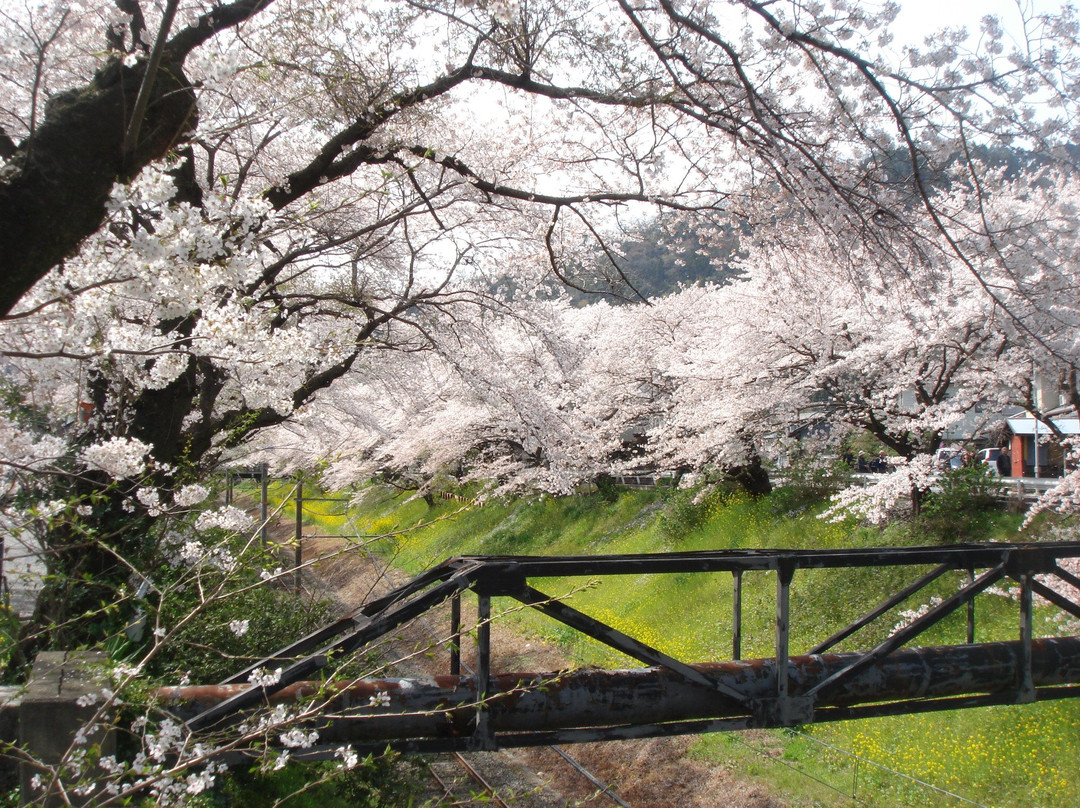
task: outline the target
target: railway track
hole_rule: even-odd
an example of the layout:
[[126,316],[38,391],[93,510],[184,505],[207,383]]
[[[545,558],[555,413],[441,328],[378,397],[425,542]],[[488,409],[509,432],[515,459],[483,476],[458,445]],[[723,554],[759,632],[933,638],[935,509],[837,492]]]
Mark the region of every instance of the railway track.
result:
[[[513,755],[506,752],[455,753],[435,756],[426,763],[437,792],[427,798],[442,806],[496,806],[508,808],[568,808],[572,806],[615,806],[631,808],[612,788],[559,746],[550,746],[555,764],[547,767],[543,776],[531,770]],[[390,569],[370,553],[365,560],[374,568],[377,581],[391,582]],[[569,799],[560,792],[559,784],[576,783],[578,787],[565,786],[576,793],[586,790],[593,795],[586,799]],[[437,641],[440,635],[426,619],[421,618],[413,622],[430,640]],[[469,673],[474,672],[463,659],[462,668]],[[318,578],[317,572],[307,568],[304,572]]]
[[[445,795],[435,805],[448,804],[456,806],[483,805],[495,805],[501,808],[510,808],[509,803],[501,797],[497,788],[487,781],[481,773],[461,754],[456,753],[428,762],[427,769]],[[480,793],[474,792],[477,786],[481,789]],[[508,795],[508,799],[513,799],[514,795]]]
[[[605,806],[617,805],[621,808],[631,808],[619,795],[559,747],[546,747],[554,752],[561,765],[556,772],[550,765],[542,775],[526,767],[509,753],[497,752],[440,755],[427,763],[428,770],[441,794],[429,797],[435,806],[498,806],[502,808],[565,808],[581,806]],[[587,797],[568,797],[561,789],[572,789],[571,777],[580,781],[573,790],[577,796],[586,791]]]

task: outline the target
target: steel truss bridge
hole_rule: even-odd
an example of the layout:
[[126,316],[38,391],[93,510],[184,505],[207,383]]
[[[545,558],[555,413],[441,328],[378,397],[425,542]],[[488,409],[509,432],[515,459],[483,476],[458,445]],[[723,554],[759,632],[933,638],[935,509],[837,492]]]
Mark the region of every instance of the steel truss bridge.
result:
[[[162,689],[162,697],[197,735],[244,720],[250,711],[278,701],[320,705],[311,725],[319,729],[320,745],[299,756],[328,756],[344,742],[360,751],[447,752],[636,738],[769,727],[1066,698],[1080,695],[1080,637],[1035,637],[1032,629],[1036,596],[1080,619],[1080,580],[1063,567],[1080,556],[1080,542],[1038,544],[973,544],[956,546],[814,551],[751,550],[561,557],[461,557],[448,560],[217,685]],[[732,587],[731,660],[694,663],[676,659],[546,594],[534,585],[538,580],[728,573]],[[492,670],[492,598],[509,598],[645,664],[628,670],[584,669],[540,673]],[[865,568],[902,568],[908,584],[837,632],[794,654],[791,647],[792,582],[812,570],[834,570],[841,575]],[[452,627],[442,654],[445,674],[407,679],[371,679],[323,686],[317,681],[344,658],[388,636],[449,601]],[[775,578],[775,654],[770,658],[742,659],[744,576],[771,573]],[[1018,589],[1016,639],[976,644],[975,601],[992,587],[1011,581]],[[952,614],[967,629],[964,643],[916,648],[915,640],[928,629]],[[470,670],[462,671],[462,597],[469,592],[476,602],[475,647]],[[859,648],[859,634],[872,625],[883,639],[862,650],[836,652],[839,645]],[[252,671],[282,668],[280,679],[273,684],[249,685]],[[920,616],[888,634],[900,608],[913,605]],[[932,584],[940,579],[953,594],[941,600],[930,596]]]

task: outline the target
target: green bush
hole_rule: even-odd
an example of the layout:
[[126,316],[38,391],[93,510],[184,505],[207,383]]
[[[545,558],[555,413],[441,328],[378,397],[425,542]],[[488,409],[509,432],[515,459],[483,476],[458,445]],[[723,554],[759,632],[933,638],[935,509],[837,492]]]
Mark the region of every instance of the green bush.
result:
[[[331,621],[335,616],[332,603],[296,594],[276,583],[261,581],[258,573],[264,560],[258,552],[243,554],[237,549],[239,562],[229,574],[217,569],[203,569],[196,584],[189,578],[191,571],[171,569],[159,572],[159,584],[165,593],[156,605],[159,624],[171,632],[147,673],[174,684],[184,675],[196,684],[217,682]],[[202,808],[216,808],[220,806],[314,808],[395,808],[412,805],[419,788],[414,763],[389,755],[362,758],[355,768],[347,769],[338,761],[315,763],[291,762],[275,771],[262,764],[221,774],[213,788],[194,802]],[[349,672],[359,674],[360,666],[373,664],[369,658],[349,663]],[[233,621],[246,621],[246,629],[241,634],[229,627]],[[202,603],[203,597],[212,591],[216,597]],[[120,656],[123,649],[116,648],[113,656]]]
[[402,759],[393,754],[363,758],[355,768],[347,770],[335,762],[308,764],[291,762],[277,771],[264,771],[258,766],[245,770],[238,769],[228,773],[207,801],[210,806],[253,808],[375,808],[407,808],[415,803],[422,788],[415,759]]
[[838,458],[823,461],[817,458],[806,458],[795,462],[776,477],[784,482],[774,490],[770,498],[773,512],[779,515],[793,516],[824,502],[848,484],[851,478],[852,469],[842,459]]
[[665,539],[672,542],[678,541],[690,533],[704,525],[707,520],[708,510],[699,491],[679,491],[666,503],[661,513],[658,524],[660,535]]
[[670,496],[662,509],[657,523],[660,536],[668,542],[676,542],[705,526],[713,518],[728,504],[745,496],[732,487],[719,486],[707,489],[694,489],[677,492]]
[[941,475],[933,489],[924,496],[921,511],[915,522],[915,529],[931,540],[943,543],[986,540],[995,515],[1001,510],[995,499],[996,483],[983,464],[951,470]]
[[[198,616],[173,634],[155,661],[154,674],[177,677],[187,674],[194,683],[211,683],[219,681],[332,620],[334,615],[329,602],[305,599],[276,587],[265,585],[245,590],[236,589],[227,596],[203,606]],[[182,592],[172,594],[160,605],[159,615],[162,625],[168,627],[176,624],[197,606],[198,592],[192,587]],[[239,635],[229,628],[230,622],[247,620],[247,632]]]

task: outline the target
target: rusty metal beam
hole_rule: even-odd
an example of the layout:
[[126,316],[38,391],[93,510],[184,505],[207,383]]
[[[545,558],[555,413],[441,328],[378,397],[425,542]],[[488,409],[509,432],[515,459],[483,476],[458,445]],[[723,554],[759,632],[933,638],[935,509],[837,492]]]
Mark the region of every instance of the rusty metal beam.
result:
[[742,656],[742,570],[732,570],[733,581],[732,604],[732,660],[740,660]]
[[1018,687],[1019,697],[1018,701],[1025,703],[1035,701],[1035,686],[1032,673],[1033,657],[1033,613],[1033,597],[1032,588],[1033,576],[1029,574],[1022,574],[1019,578],[1021,586],[1020,609],[1020,648],[1019,681]]
[[[742,706],[666,668],[612,671],[590,669],[549,673],[506,673],[490,675],[485,686],[473,677],[438,676],[414,679],[379,679],[328,688],[318,684],[295,683],[269,696],[271,701],[295,701],[319,715],[312,723],[319,728],[322,744],[354,743],[413,750],[441,748],[467,749],[474,741],[480,689],[488,693],[482,714],[494,747],[618,738],[782,725],[783,710],[775,710],[776,662],[767,659],[692,665],[700,675],[744,696]],[[871,665],[853,669],[861,654],[791,656],[787,668],[789,694],[798,699],[818,691],[811,722],[1015,702],[1025,694],[1018,692],[1018,671],[1030,676],[1034,698],[1080,697],[1080,637],[1033,639],[1028,650],[1019,642],[899,650]],[[161,689],[158,697],[180,716],[228,702],[243,690],[238,684]],[[819,686],[842,671],[850,671],[825,692]]]
[[[976,617],[975,608],[975,601],[973,597],[967,602],[966,640],[968,644],[975,644]],[[975,582],[975,570],[970,567],[967,571],[967,584],[970,588]]]
[[[457,557],[443,562],[385,596],[372,600],[340,619],[230,676],[221,684],[244,683],[255,669],[291,663],[322,648],[330,639],[365,627],[372,618],[465,570],[471,570],[470,583],[482,578],[489,582],[513,582],[521,584],[531,577],[631,574],[659,574],[727,571],[736,576],[736,592],[741,594],[741,576],[744,571],[777,570],[782,562],[798,569],[813,569],[872,566],[941,564],[941,571],[996,566],[1011,558],[1016,563],[1023,559],[1034,566],[1029,571],[1050,571],[1069,583],[1077,580],[1057,565],[1057,558],[1080,557],[1080,542],[1064,542],[1035,545],[997,544],[958,545],[950,547],[877,548],[854,550],[737,550],[574,557]],[[811,649],[811,653],[823,652],[903,599],[896,597],[849,628]],[[741,653],[741,614],[736,612],[733,643],[734,657]],[[907,588],[915,592],[932,577],[936,577],[937,571]]]
[[478,595],[477,616],[477,661],[475,677],[475,696],[473,700],[475,707],[475,714],[473,735],[469,745],[470,751],[491,751],[497,748],[490,723],[489,708],[491,701],[491,651],[490,644],[491,604],[489,595],[482,593]]
[[777,684],[774,696],[782,702],[787,701],[787,667],[792,626],[792,581],[795,577],[795,566],[785,562],[777,571],[777,619],[774,624],[777,631],[777,651],[775,669]]
[[[490,670],[489,598],[510,596],[639,660],[680,678],[685,686],[703,690],[708,700],[726,702],[728,714],[690,721],[750,722],[754,725],[784,725],[811,720],[815,711],[837,709],[830,701],[870,671],[891,665],[915,637],[960,607],[968,605],[968,645],[957,648],[973,648],[973,598],[1006,575],[1022,582],[1021,655],[1011,681],[1025,699],[1041,697],[1034,679],[1030,596],[1037,593],[1077,616],[1080,606],[1037,582],[1035,575],[1054,574],[1067,583],[1080,583],[1058,563],[1060,559],[1080,558],[1080,541],[1042,544],[980,544],[945,547],[872,548],[853,550],[748,550],[571,557],[462,557],[446,561],[389,594],[365,604],[343,618],[235,674],[223,683],[240,687],[226,699],[191,717],[187,725],[195,731],[239,718],[232,714],[260,705],[279,691],[323,669],[331,659],[357,650],[469,588],[480,598],[478,692],[488,692],[485,682],[499,676]],[[741,601],[743,572],[772,571],[778,574],[776,601],[776,651],[771,670],[771,687],[764,696],[731,686],[727,677],[712,677],[529,587],[529,578],[706,572],[729,572],[734,576],[733,656],[741,655]],[[968,584],[913,623],[866,653],[827,657],[847,661],[800,691],[789,660],[791,583],[797,570],[921,565],[936,568],[839,633],[814,647],[812,654],[823,651],[883,615],[945,573],[953,570],[967,573]],[[499,732],[489,700],[473,694],[468,734],[475,746],[490,747],[492,734]],[[245,684],[253,671],[259,667],[284,669],[277,684],[257,687]],[[451,670],[460,674],[460,609],[452,615]],[[442,708],[444,716],[463,710],[456,701]],[[973,581],[974,569],[990,570]],[[723,664],[762,666],[760,661]],[[679,719],[663,719],[666,726]]]
[[1065,582],[1069,584],[1080,593],[1080,578],[1078,578],[1056,564],[1052,572],[1055,575]]
[[1037,580],[1032,580],[1032,587],[1034,592],[1059,608],[1071,614],[1075,617],[1080,618],[1080,605],[1072,601],[1055,591],[1051,589]]
[[451,632],[450,655],[450,674],[456,676],[461,674],[461,596],[459,592],[451,596]]
[[320,649],[317,653],[303,658],[284,668],[276,684],[259,686],[241,685],[244,689],[226,701],[191,718],[188,722],[189,729],[195,730],[207,727],[225,719],[235,712],[263,703],[277,691],[326,667],[334,656],[351,653],[423,614],[469,586],[472,581],[473,567],[464,566],[437,585],[407,600],[396,602],[342,638]]
[[269,656],[252,664],[223,680],[221,684],[246,683],[251,673],[258,668],[272,668],[278,663],[290,664],[302,657],[323,648],[334,637],[354,632],[371,624],[371,617],[382,613],[416,596],[428,588],[442,583],[463,569],[458,560],[451,559],[430,569],[384,596],[376,598],[355,609],[347,615],[274,652]]
[[582,556],[464,556],[453,560],[459,563],[482,562],[494,577],[503,574],[526,578],[610,575],[662,574],[776,570],[782,559],[800,569],[831,569],[849,567],[913,566],[946,564],[955,569],[984,569],[994,567],[1009,559],[1012,564],[1023,567],[1034,573],[1054,572],[1057,558],[1080,557],[1080,542],[1049,542],[1037,544],[999,543],[960,544],[948,546],[889,547],[827,550],[719,550],[667,553]]

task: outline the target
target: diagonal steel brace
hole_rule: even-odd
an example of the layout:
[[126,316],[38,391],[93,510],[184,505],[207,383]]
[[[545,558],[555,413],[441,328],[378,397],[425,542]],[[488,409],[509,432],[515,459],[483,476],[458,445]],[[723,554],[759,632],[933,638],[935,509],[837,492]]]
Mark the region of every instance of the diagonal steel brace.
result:
[[805,695],[815,699],[818,694],[829,689],[842,679],[876,662],[902,646],[937,623],[949,614],[1007,575],[1007,559],[932,609],[925,615],[894,634],[845,668],[833,674],[809,690]]
[[194,730],[208,727],[224,717],[243,709],[266,703],[269,696],[288,685],[310,676],[328,665],[333,658],[353,652],[415,618],[470,586],[478,564],[469,564],[461,567],[442,583],[408,600],[395,602],[378,614],[373,615],[345,636],[285,668],[276,682],[270,685],[255,685],[196,715],[187,722],[188,728]]
[[563,623],[633,658],[650,665],[669,669],[687,680],[721,694],[751,711],[755,709],[754,702],[741,693],[713,680],[692,667],[593,618],[556,600],[527,584],[511,594],[514,598]]

